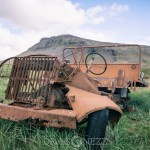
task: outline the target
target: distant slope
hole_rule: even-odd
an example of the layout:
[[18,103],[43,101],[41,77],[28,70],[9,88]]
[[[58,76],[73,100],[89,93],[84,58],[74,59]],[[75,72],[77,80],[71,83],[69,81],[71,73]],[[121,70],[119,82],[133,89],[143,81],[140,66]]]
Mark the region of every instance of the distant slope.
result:
[[[71,35],[61,35],[59,36],[55,36],[48,38],[42,38],[39,43],[36,44],[31,47],[26,51],[21,54],[20,55],[20,56],[24,56],[32,54],[43,54],[56,55],[61,56],[63,48],[67,47],[76,46],[92,46],[107,45],[118,44],[116,43],[112,43],[96,41],[82,38]],[[127,62],[130,58],[130,61],[133,60],[137,59],[136,54],[132,58],[132,54],[129,58],[128,55],[129,57],[128,53],[125,57],[126,52],[122,51],[123,52],[118,51],[117,54],[115,49],[108,49],[105,54],[105,58],[109,59],[112,55],[112,61],[118,61],[116,60],[120,57],[122,60],[122,61],[126,60]],[[142,59],[143,65],[144,67],[148,67],[150,63],[150,46],[143,46],[142,44],[142,55],[143,53]]]
[[32,53],[37,53],[50,54],[54,53],[52,54],[59,54],[61,53],[63,48],[68,47],[75,46],[79,46],[96,45],[109,45],[112,43],[102,42],[96,41],[82,38],[70,35],[61,35],[59,36],[55,36],[48,38],[42,38],[39,43],[36,44],[31,47],[26,51],[21,54],[22,55],[26,55]]

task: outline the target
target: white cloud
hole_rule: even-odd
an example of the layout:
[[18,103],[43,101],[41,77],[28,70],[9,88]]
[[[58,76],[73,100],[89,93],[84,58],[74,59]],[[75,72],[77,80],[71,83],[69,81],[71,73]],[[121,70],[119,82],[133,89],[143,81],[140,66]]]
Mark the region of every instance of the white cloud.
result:
[[110,10],[108,12],[111,17],[115,16],[121,13],[122,12],[128,12],[129,10],[129,9],[128,5],[124,4],[126,5],[119,5],[116,3],[115,3],[108,8]]
[[70,2],[65,0],[18,0],[0,0],[0,5],[3,9],[0,9],[0,16],[8,19],[14,23],[22,26],[29,29],[42,29],[50,27],[52,23],[52,25],[56,24],[60,24],[63,26],[79,26],[83,24],[84,22],[84,11],[77,6],[78,5],[74,5]]
[[113,4],[109,6],[103,6],[99,5],[88,9],[86,12],[87,17],[89,20],[89,22],[96,24],[105,23],[107,19],[111,19],[109,18],[120,15],[123,12],[127,12],[129,10],[128,5],[122,5],[114,3],[115,4]]
[[77,3],[75,4],[68,0],[10,0],[0,0],[0,50],[1,54],[0,59],[19,54],[40,40],[40,38],[48,36],[49,37],[54,35],[65,34],[72,34],[80,36],[87,38],[95,39],[104,41],[111,40],[111,38],[105,35],[100,29],[94,27],[104,23],[106,23],[109,19],[129,10],[127,5],[116,4],[116,3],[108,6],[104,6],[100,5],[86,9],[81,8],[80,4]]

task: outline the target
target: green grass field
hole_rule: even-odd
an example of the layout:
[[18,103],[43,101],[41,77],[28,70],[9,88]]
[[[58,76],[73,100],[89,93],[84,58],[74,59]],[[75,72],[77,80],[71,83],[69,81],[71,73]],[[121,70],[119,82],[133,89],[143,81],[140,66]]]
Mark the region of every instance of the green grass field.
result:
[[[84,126],[80,127],[76,130],[63,129],[45,128],[36,127],[31,126],[0,119],[0,150],[86,150],[86,147],[84,145],[84,132],[85,128]],[[127,113],[129,112],[124,113],[122,117],[119,122],[114,129],[108,128],[108,132],[107,137],[103,145],[103,150],[150,150],[150,88],[138,88],[136,92],[131,92],[130,97],[131,99],[130,104],[135,105],[136,111],[132,113]],[[6,80],[0,80],[0,98],[4,97],[4,95]]]
[[[0,123],[0,150],[14,150],[18,149],[23,150],[51,150],[49,149],[56,150],[74,150],[78,149],[85,150],[84,141],[81,137],[83,137],[84,127],[78,128],[78,130],[66,130],[68,129],[63,130],[51,128],[46,128],[40,129],[42,128],[30,126],[19,123],[14,123],[10,121],[2,120],[1,118]],[[133,113],[125,113],[122,117],[117,125],[113,130],[108,127],[108,134],[106,140],[104,144],[104,150],[146,150],[150,149],[150,116],[149,112],[150,104],[150,94],[149,90],[145,89],[139,89],[139,90],[131,94],[131,99],[130,103],[136,105],[136,111]]]

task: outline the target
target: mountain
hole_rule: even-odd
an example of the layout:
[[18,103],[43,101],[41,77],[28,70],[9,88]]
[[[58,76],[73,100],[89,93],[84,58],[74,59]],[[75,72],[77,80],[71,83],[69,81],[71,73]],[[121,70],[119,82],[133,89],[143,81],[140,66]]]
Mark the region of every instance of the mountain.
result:
[[[62,55],[62,51],[65,47],[82,46],[91,46],[110,45],[115,45],[119,43],[112,43],[96,41],[82,38],[71,35],[58,35],[60,36],[55,36],[48,38],[43,38],[37,43],[31,47],[26,51],[19,55],[20,56],[25,56],[33,54],[40,54],[57,55],[61,57]],[[125,50],[120,48],[107,48],[105,49],[101,49],[102,54],[105,58],[107,60],[111,62],[109,63],[116,62],[136,62],[137,59],[138,61],[137,52],[134,48],[129,48]],[[147,46],[141,45],[142,51],[142,66],[147,67],[149,66],[150,62],[150,46]],[[95,50],[96,52],[96,49]]]
[[58,35],[60,36],[55,36],[48,38],[43,38],[36,44],[31,47],[26,51],[21,54],[24,55],[32,53],[32,54],[34,53],[38,54],[36,53],[49,54],[53,53],[56,54],[60,54],[60,52],[61,52],[63,48],[67,47],[76,46],[81,46],[96,45],[94,46],[99,45],[107,45],[111,44],[106,42],[102,42],[86,39],[82,38],[71,35]]

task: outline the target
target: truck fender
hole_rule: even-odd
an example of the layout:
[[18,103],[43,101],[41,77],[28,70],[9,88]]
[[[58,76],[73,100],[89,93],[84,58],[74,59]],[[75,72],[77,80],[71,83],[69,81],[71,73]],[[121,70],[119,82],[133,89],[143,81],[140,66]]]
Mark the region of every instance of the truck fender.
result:
[[67,93],[68,101],[71,108],[72,106],[73,111],[77,112],[76,113],[76,118],[78,123],[82,122],[85,118],[87,118],[89,114],[99,110],[108,109],[109,109],[109,121],[114,124],[117,123],[120,118],[122,114],[122,111],[118,105],[116,104],[110,99],[106,96],[102,96],[102,95],[89,92],[86,91],[72,86],[67,85],[68,89],[69,87],[69,92]]

